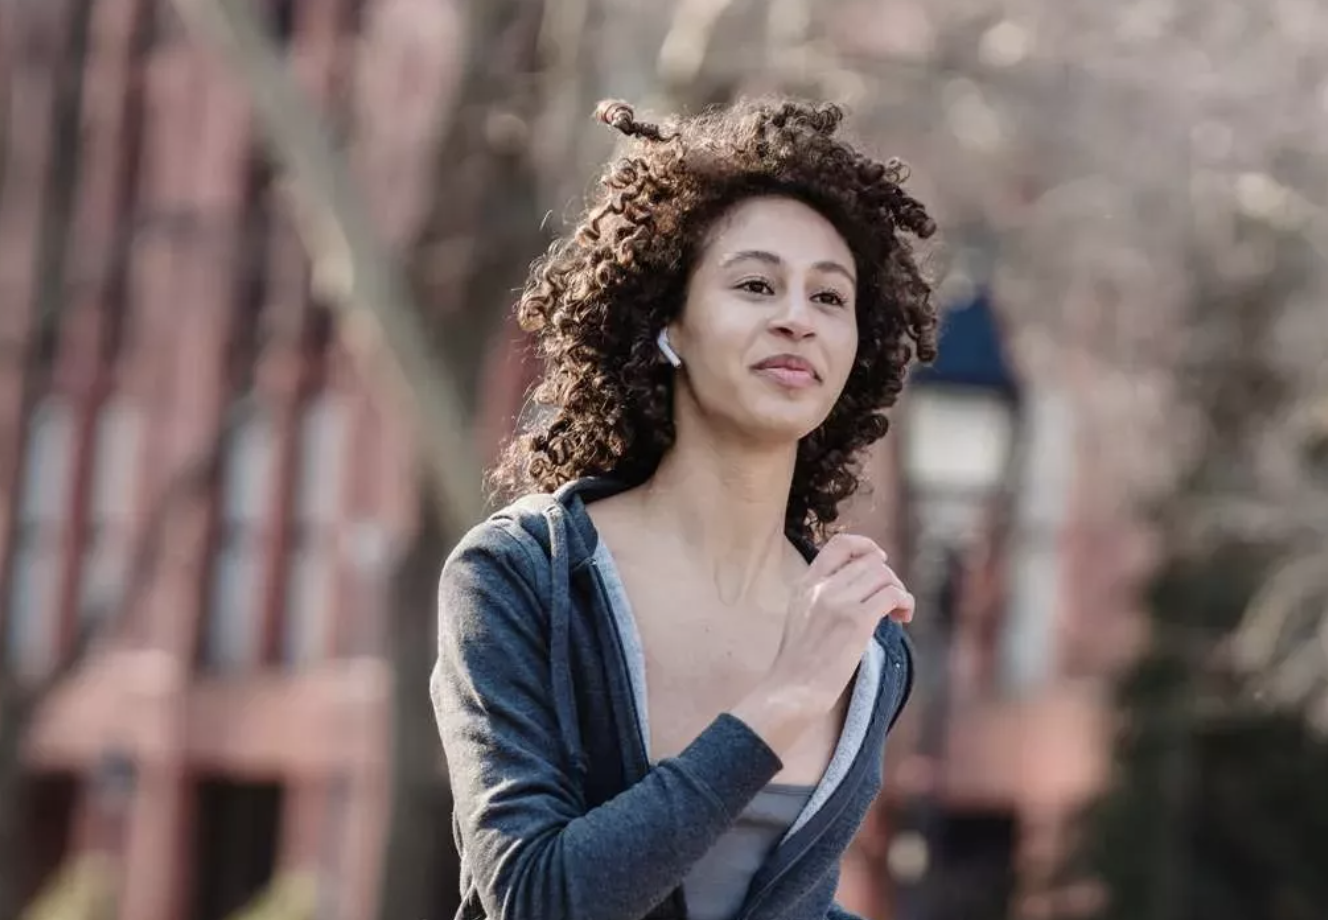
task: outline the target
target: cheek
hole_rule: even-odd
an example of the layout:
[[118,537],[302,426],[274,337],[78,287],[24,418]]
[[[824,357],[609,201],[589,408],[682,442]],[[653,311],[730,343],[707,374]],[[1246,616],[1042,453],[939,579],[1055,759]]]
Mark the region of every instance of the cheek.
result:
[[709,373],[728,376],[744,368],[750,352],[752,339],[760,332],[744,322],[740,311],[730,310],[726,312],[716,311],[708,315],[698,317],[687,327],[686,334],[695,359],[692,364],[699,365]]
[[856,324],[849,322],[841,329],[837,330],[837,334],[830,341],[830,348],[831,358],[838,373],[841,383],[846,381],[851,372],[857,357],[859,338]]

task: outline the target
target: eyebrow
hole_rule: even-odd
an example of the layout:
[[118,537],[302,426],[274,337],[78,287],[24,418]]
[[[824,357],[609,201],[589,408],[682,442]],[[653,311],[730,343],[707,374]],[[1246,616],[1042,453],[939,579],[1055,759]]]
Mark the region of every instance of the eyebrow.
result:
[[[762,250],[742,250],[728,255],[721,262],[721,266],[726,268],[738,262],[746,260],[754,260],[775,266],[783,265],[783,261],[777,254]],[[856,285],[856,279],[853,273],[843,265],[833,260],[824,260],[814,263],[813,268],[820,271],[840,274],[851,283]]]

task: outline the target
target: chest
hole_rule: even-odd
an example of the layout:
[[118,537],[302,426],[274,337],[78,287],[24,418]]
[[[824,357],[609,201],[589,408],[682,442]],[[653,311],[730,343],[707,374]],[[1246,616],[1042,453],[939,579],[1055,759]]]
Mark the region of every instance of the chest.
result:
[[[744,604],[724,604],[710,587],[651,566],[615,564],[610,577],[617,579],[628,604],[644,664],[649,757],[653,763],[681,752],[721,713],[731,709],[761,686],[776,658],[782,641],[787,595],[778,585],[756,593]],[[831,760],[839,740],[850,696],[847,686],[837,704],[807,730],[794,748],[783,753],[784,768],[776,778],[777,783],[815,785]]]

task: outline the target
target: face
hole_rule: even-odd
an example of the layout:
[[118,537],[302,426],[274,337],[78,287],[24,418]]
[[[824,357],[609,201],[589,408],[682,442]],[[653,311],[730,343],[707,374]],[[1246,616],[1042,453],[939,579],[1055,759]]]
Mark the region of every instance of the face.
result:
[[814,430],[827,418],[848,379],[857,351],[856,266],[848,246],[830,222],[812,208],[794,199],[761,196],[738,203],[716,224],[696,266],[679,319],[669,327],[669,338],[684,363],[678,378],[676,413],[692,412],[734,434],[763,441],[794,442]]

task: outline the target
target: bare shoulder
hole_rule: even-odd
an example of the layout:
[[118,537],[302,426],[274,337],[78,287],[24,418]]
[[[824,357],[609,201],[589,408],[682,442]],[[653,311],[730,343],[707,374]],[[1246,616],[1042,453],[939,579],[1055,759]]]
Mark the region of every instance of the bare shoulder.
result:
[[626,549],[631,542],[634,534],[640,531],[640,518],[635,490],[628,490],[594,501],[586,506],[586,510],[600,538],[607,542],[616,555],[621,548]]
[[643,523],[642,511],[636,490],[627,490],[588,504],[586,509],[599,538],[608,548],[618,569],[624,574],[641,567],[648,569],[647,560],[660,562],[661,549],[655,536]]

